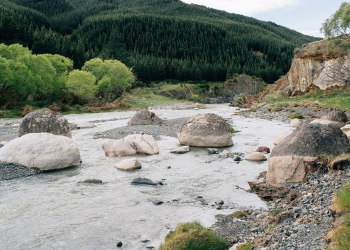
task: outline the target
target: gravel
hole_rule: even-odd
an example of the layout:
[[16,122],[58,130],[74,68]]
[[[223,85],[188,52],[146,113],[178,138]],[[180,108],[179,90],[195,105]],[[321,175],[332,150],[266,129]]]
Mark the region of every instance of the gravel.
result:
[[7,125],[8,126],[0,126],[0,142],[3,141],[9,141],[16,138],[17,136],[17,129],[18,127],[11,126]]
[[8,180],[16,178],[25,177],[38,174],[41,172],[38,170],[31,169],[19,164],[14,163],[0,162],[0,181],[4,180]]
[[[295,114],[299,114],[303,116],[305,118],[302,120],[308,123],[315,119],[319,119],[330,111],[331,110],[327,108],[315,107],[306,107],[302,106],[304,107],[295,107],[291,108],[283,107],[281,111],[275,112],[271,112],[266,108],[259,108],[254,112],[250,111],[246,112],[240,112],[236,114],[248,118],[254,118],[270,120],[280,120],[289,123],[292,119],[289,118],[289,116]],[[348,112],[346,112],[347,116],[350,117]]]
[[[218,216],[218,220],[212,227],[213,231],[217,234],[227,239],[233,244],[251,241],[254,245],[254,249],[289,249],[327,249],[327,244],[325,238],[328,232],[332,229],[335,219],[328,207],[332,204],[332,197],[339,189],[349,181],[350,177],[350,169],[333,173],[333,175],[310,173],[308,182],[295,184],[287,184],[287,187],[300,193],[300,197],[292,202],[288,202],[283,199],[277,199],[273,201],[267,202],[267,209],[263,209],[251,210],[249,216],[239,219],[229,216],[222,215]],[[279,211],[278,215],[274,216],[270,215],[274,211]]]
[[94,139],[101,138],[116,139],[120,139],[125,137],[131,134],[145,134],[152,135],[156,140],[160,140],[160,136],[164,136],[177,137],[177,133],[181,125],[187,118],[177,118],[179,119],[164,120],[164,124],[160,125],[140,125],[126,126],[117,128],[94,134]]

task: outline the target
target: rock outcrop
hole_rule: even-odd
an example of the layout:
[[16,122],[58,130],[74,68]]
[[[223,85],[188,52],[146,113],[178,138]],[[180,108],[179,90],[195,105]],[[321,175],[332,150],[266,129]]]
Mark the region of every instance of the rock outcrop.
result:
[[267,159],[263,153],[258,152],[254,152],[250,154],[245,157],[245,160],[254,161],[266,161]]
[[337,86],[342,88],[349,85],[349,80],[347,76],[350,69],[350,62],[349,57],[342,53],[340,49],[337,48],[332,54],[327,54],[327,40],[323,40],[308,44],[301,49],[297,49],[289,72],[274,84],[264,91],[262,97],[266,96],[266,95],[276,91],[282,91],[291,95],[296,95],[300,93],[305,93],[315,87],[324,90]]
[[128,122],[128,126],[135,125],[156,125],[163,124],[163,121],[152,112],[148,111],[148,109],[143,108],[139,110],[138,110],[132,118]]
[[274,184],[293,183],[305,181],[307,177],[308,171],[305,166],[304,162],[314,160],[321,155],[334,155],[334,156],[350,152],[350,144],[346,135],[341,131],[339,127],[334,124],[325,125],[316,123],[317,124],[310,124],[300,127],[278,144],[272,151],[268,166],[267,180],[269,184]]
[[22,136],[29,133],[50,133],[56,135],[62,135],[67,137],[72,138],[71,130],[68,122],[64,116],[57,112],[52,111],[47,109],[31,112],[26,115],[20,123],[17,132],[18,137]]
[[190,118],[185,121],[181,126],[178,132],[178,139],[181,145],[185,145],[199,147],[225,147],[234,145],[231,136],[232,136],[229,125],[223,118],[215,114],[200,114]]
[[135,134],[133,135],[129,135],[122,139],[118,140],[106,139],[102,141],[102,148],[104,149],[106,157],[111,157],[115,156],[117,157],[130,156],[138,154],[144,154],[151,155],[159,153],[159,148],[156,142],[153,137],[154,136],[148,135]]
[[6,144],[0,151],[0,161],[20,164],[29,168],[39,169],[41,171],[60,169],[75,166],[80,166],[81,159],[79,150],[73,140],[65,136],[60,136],[49,133],[29,133],[13,140]]

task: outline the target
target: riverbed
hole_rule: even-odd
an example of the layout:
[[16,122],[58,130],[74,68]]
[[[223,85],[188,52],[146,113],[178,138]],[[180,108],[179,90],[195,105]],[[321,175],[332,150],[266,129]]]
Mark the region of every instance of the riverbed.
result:
[[[161,136],[157,142],[160,149],[159,155],[137,157],[142,164],[142,169],[134,172],[122,172],[113,167],[123,158],[107,158],[101,146],[102,138],[94,139],[94,134],[126,125],[135,111],[90,114],[65,115],[70,123],[81,121],[98,121],[95,128],[72,131],[73,139],[80,149],[82,163],[81,167],[50,172],[29,177],[0,182],[0,249],[117,249],[117,243],[122,241],[122,249],[134,250],[152,248],[158,248],[169,231],[174,229],[178,223],[197,221],[208,227],[215,223],[215,214],[231,214],[236,210],[227,208],[234,205],[237,209],[267,207],[257,196],[235,187],[249,188],[247,181],[255,180],[259,173],[267,170],[267,161],[258,163],[246,161],[235,163],[232,158],[219,158],[208,154],[206,148],[192,148],[189,153],[182,155],[170,154],[170,150],[180,146],[176,137]],[[246,155],[254,151],[260,146],[266,146],[272,149],[274,139],[280,133],[291,129],[285,122],[246,118],[234,114],[238,109],[227,104],[212,104],[203,109],[174,110],[165,108],[151,110],[162,119],[171,119],[189,117],[204,113],[214,113],[226,118],[231,118],[229,122],[235,130],[242,131],[233,135],[234,146],[225,148],[232,152],[240,152]],[[151,186],[134,186],[130,184],[133,179],[139,177],[148,178],[154,181],[162,181],[165,185]],[[101,179],[104,184],[92,184],[78,183],[89,178]],[[218,198],[224,201],[224,209],[220,210],[215,209],[214,203]],[[163,201],[162,205],[154,205],[158,201]],[[117,120],[107,121],[117,117]]]

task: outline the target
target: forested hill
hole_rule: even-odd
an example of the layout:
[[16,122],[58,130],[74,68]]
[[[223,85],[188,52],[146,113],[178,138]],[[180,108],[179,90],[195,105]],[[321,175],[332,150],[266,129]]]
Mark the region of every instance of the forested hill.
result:
[[168,79],[190,80],[223,81],[236,73],[244,73],[261,77],[267,82],[271,83],[289,70],[294,48],[318,39],[297,32],[270,22],[263,22],[252,18],[191,4],[186,4],[177,0],[0,0],[0,42],[5,44],[20,43],[32,49],[33,53],[44,53],[59,54],[73,59],[75,68],[81,68],[85,61],[95,57],[119,59],[132,68],[139,79],[145,82]]

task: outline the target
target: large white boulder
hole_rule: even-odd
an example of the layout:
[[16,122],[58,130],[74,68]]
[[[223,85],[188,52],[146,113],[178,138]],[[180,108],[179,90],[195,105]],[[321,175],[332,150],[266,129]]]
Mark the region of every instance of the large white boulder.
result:
[[102,141],[102,147],[104,150],[107,157],[111,157],[115,156],[117,157],[130,156],[138,154],[144,154],[151,155],[159,153],[159,148],[152,135],[146,135],[136,134],[134,135],[130,135],[120,140],[106,139]]
[[102,142],[102,147],[105,152],[106,157],[115,157],[113,156],[119,157],[136,155],[137,153],[136,147],[131,143],[122,139],[121,140],[105,139]]
[[20,164],[30,168],[34,168],[43,171],[59,169],[75,166],[80,166],[81,161],[79,149],[72,139],[65,136],[54,135],[50,133],[29,133],[13,140],[12,140],[0,149],[0,161]]
[[123,171],[132,171],[137,169],[141,169],[142,168],[142,164],[135,158],[130,158],[132,159],[127,159],[122,161],[118,163],[115,167],[116,168]]
[[199,147],[225,147],[233,145],[232,136],[229,124],[221,117],[215,114],[207,113],[209,114],[200,114],[190,118],[185,121],[181,126],[177,134],[180,144],[185,145]]

